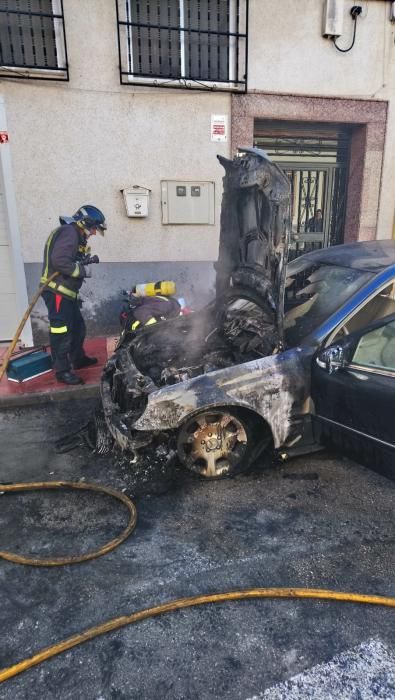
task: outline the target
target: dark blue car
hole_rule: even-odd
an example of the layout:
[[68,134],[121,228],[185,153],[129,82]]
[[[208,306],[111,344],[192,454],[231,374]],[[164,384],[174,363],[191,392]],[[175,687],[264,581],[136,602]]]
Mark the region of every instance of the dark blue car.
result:
[[395,411],[395,241],[377,241],[339,246],[314,251],[284,265],[289,234],[288,221],[289,185],[283,173],[260,152],[249,151],[242,162],[226,162],[215,302],[194,314],[165,321],[126,335],[106,369],[102,380],[102,400],[107,425],[118,446],[139,456],[148,447],[175,448],[183,465],[208,479],[234,474],[246,469],[265,450],[276,450],[284,457],[315,451],[321,444],[335,446],[355,458],[390,475],[395,473],[395,431],[392,424]]

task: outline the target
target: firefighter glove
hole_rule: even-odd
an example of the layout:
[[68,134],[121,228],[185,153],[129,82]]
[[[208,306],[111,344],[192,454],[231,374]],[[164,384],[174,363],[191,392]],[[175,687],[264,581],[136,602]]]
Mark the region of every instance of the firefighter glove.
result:
[[88,254],[81,257],[80,260],[84,266],[85,265],[96,264],[100,262],[99,258],[97,255],[91,256]]
[[92,255],[94,256],[89,256],[89,260],[87,264],[98,264],[100,261],[98,256],[96,255]]

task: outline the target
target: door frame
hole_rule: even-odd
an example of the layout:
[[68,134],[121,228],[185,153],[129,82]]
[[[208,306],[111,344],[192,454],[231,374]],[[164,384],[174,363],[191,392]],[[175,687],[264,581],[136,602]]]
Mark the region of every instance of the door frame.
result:
[[[359,240],[372,240],[376,238],[380,205],[381,177],[383,165],[388,106],[388,100],[338,97],[331,97],[263,92],[258,90],[244,95],[235,94],[231,95],[231,154],[236,155],[240,146],[252,146],[254,142],[254,127],[256,120],[292,122],[304,122],[307,127],[316,123],[339,124],[351,127],[351,136],[349,170],[345,224],[345,242],[349,243]],[[369,201],[370,207],[364,207],[363,203]]]
[[[17,312],[19,317],[16,321],[16,327],[23,315],[29,303],[27,289],[20,232],[17,215],[17,210],[13,177],[10,145],[9,141],[0,143],[0,180],[3,186],[5,207],[6,223],[6,231],[10,248],[12,269],[15,279]],[[29,317],[20,336],[20,341],[23,346],[33,346],[33,339],[31,321]],[[0,94],[0,131],[7,133],[6,109],[3,95]]]

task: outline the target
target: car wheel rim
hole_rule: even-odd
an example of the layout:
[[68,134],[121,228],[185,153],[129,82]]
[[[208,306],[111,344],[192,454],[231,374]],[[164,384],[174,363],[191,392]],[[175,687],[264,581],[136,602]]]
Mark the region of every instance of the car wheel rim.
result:
[[247,449],[247,435],[243,424],[228,412],[219,412],[217,413],[203,413],[189,420],[181,429],[178,440],[178,451],[181,459],[186,467],[202,476],[209,478],[216,478],[228,474],[242,461]]

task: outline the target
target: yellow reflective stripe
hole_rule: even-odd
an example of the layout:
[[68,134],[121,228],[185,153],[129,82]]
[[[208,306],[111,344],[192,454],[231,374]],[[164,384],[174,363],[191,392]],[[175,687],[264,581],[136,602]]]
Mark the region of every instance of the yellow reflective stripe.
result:
[[50,327],[50,332],[54,334],[62,334],[67,333],[68,329],[68,327],[67,326],[63,326],[61,327]]
[[46,245],[46,265],[44,270],[43,277],[45,277],[44,282],[45,282],[48,277],[49,261],[49,250],[52,239],[54,235],[58,229],[55,229],[50,235],[47,240]]
[[78,293],[68,289],[62,285],[58,285],[57,288],[58,291],[74,299],[75,299],[78,297]]
[[78,293],[68,289],[62,285],[57,285],[56,282],[52,281],[47,286],[61,293],[74,299],[76,299],[78,295]]
[[75,266],[75,268],[72,274],[71,273],[71,277],[76,278],[74,277],[79,277],[80,273],[80,268],[78,263],[76,263]]
[[[149,319],[144,325],[145,326],[153,325],[153,324],[157,323],[157,320],[153,317]],[[131,324],[131,329],[134,330],[139,326],[140,326],[140,321],[136,320],[138,321],[133,322],[132,326]]]

